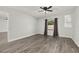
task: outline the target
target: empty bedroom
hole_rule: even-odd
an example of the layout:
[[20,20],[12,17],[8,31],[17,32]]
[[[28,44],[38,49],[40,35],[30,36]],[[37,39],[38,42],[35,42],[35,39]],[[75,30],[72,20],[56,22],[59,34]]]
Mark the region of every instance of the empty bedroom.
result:
[[78,21],[79,23],[79,6],[0,6],[0,53],[79,53],[79,25]]

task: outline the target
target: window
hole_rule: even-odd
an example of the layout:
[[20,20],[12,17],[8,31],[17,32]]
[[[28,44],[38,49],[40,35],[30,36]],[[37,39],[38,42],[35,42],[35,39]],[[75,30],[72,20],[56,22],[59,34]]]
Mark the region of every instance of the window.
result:
[[65,19],[64,23],[65,21],[64,25],[65,27],[70,28],[72,27],[72,24],[71,15],[65,15]]

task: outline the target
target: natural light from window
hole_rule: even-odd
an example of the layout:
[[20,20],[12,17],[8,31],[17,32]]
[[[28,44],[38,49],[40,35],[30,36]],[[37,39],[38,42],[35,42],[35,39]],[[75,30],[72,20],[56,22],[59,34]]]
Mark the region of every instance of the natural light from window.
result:
[[69,28],[73,27],[72,26],[72,22],[71,15],[65,15],[64,26],[64,27]]

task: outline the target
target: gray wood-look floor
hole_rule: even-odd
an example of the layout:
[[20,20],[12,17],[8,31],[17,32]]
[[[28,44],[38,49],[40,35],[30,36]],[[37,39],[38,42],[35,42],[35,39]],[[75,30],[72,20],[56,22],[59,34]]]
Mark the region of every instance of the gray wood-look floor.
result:
[[8,42],[7,38],[8,36],[7,37],[7,32],[0,32],[0,45]]
[[50,36],[46,37],[45,37],[42,35],[35,35],[27,38],[25,38],[11,42],[4,44],[0,46],[0,52],[3,53],[78,53],[79,51],[79,49],[73,41],[72,39],[66,38],[54,38]]

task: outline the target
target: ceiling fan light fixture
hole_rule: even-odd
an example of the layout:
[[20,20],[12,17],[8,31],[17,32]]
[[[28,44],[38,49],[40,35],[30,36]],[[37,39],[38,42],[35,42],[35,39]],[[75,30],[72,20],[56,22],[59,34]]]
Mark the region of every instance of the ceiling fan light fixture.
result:
[[42,10],[51,12],[53,11],[49,9],[53,7],[52,6],[46,7],[47,6],[43,7],[40,7]]

